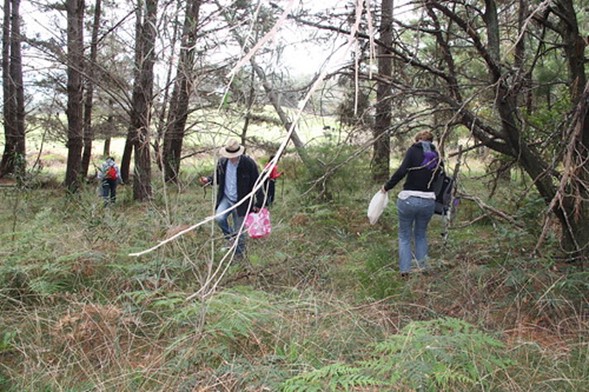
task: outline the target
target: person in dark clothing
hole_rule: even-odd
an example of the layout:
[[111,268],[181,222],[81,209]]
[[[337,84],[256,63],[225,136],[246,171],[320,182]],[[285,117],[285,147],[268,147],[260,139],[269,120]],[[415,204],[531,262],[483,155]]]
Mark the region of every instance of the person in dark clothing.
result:
[[[215,174],[208,177],[204,176],[199,178],[199,182],[203,185],[212,184],[218,184],[218,192],[216,204],[216,221],[226,238],[231,241],[240,231],[245,217],[250,210],[257,212],[262,207],[263,199],[263,191],[261,187],[254,195],[250,195],[255,187],[259,174],[258,166],[252,158],[244,154],[244,147],[235,139],[231,138],[219,152],[221,158],[218,162]],[[245,254],[245,233],[242,229],[237,239],[237,245],[235,251],[236,256],[241,257]],[[240,205],[230,211],[226,211],[237,204]],[[228,221],[231,215],[232,224]]]
[[111,203],[116,203],[116,195],[117,185],[122,182],[121,177],[120,170],[113,157],[108,157],[102,166],[98,174],[98,178],[101,182],[101,194],[104,199],[105,206]]
[[[441,165],[440,157],[433,144],[433,134],[429,131],[421,131],[415,137],[415,142],[407,151],[401,164],[381,190],[383,192],[387,192],[398,184],[403,178],[407,177],[402,190],[398,195],[397,204],[399,226],[398,230],[399,256],[399,266],[402,276],[406,276],[411,270],[411,264],[414,255],[419,270],[424,270],[428,268],[427,262],[428,252],[427,227],[434,213],[435,205],[435,194],[433,188],[433,180]],[[414,254],[412,250],[412,240],[414,244]]]
[[264,185],[264,190],[266,198],[265,206],[270,207],[273,203],[275,199],[275,187],[276,181],[283,173],[278,171],[277,164],[272,165],[271,163],[275,156],[271,155],[268,162],[264,168],[264,171],[270,171],[268,178]]

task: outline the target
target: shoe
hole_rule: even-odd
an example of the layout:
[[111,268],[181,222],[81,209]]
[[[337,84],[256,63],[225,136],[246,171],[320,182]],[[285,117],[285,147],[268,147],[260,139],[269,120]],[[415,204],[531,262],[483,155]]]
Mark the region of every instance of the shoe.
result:
[[232,239],[226,239],[224,245],[219,248],[220,251],[224,253],[229,251],[232,249],[234,240]]

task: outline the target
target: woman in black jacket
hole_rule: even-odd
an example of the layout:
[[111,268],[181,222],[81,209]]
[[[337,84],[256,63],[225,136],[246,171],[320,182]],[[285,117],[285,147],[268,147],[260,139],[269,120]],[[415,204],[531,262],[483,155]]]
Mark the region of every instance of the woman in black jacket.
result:
[[[439,155],[433,144],[433,134],[429,131],[421,131],[415,137],[415,143],[408,149],[401,164],[381,190],[387,192],[399,183],[403,178],[407,177],[403,186],[403,190],[398,194],[397,205],[399,225],[398,232],[399,254],[399,264],[401,275],[406,276],[411,270],[411,264],[414,255],[419,271],[427,268],[428,247],[427,234],[427,227],[434,213],[436,196],[433,190],[433,180],[440,165]],[[412,240],[414,244],[414,252],[412,252]]]

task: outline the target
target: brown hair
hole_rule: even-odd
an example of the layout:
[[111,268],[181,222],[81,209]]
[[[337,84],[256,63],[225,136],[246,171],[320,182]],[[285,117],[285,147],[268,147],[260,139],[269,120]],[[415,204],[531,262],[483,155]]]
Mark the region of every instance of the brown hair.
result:
[[415,136],[415,141],[417,142],[423,140],[431,142],[433,142],[434,138],[434,137],[431,131],[427,130],[425,130],[418,132]]

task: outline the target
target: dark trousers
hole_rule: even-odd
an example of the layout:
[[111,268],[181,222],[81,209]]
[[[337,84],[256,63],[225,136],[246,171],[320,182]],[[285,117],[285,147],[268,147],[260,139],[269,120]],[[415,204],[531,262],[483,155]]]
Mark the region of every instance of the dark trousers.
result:
[[273,204],[275,197],[275,184],[276,180],[272,180],[270,179],[268,180],[267,180],[265,185],[264,187],[265,195],[266,199],[265,206],[269,207]]
[[102,196],[105,200],[105,204],[111,203],[115,203],[116,201],[116,196],[117,180],[106,180],[106,179],[102,181]]

